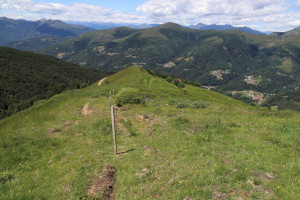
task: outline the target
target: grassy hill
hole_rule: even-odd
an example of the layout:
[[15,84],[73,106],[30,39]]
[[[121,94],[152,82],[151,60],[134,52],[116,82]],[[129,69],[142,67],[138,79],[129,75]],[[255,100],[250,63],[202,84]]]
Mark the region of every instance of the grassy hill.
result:
[[91,84],[105,76],[109,73],[94,69],[89,69],[73,64],[67,63],[55,58],[43,55],[40,55],[28,52],[20,51],[4,47],[0,47],[0,118],[5,117],[29,107],[36,101],[41,99],[48,98],[67,89],[80,88]]
[[[154,76],[139,67],[130,67],[107,78],[100,86],[96,84],[82,89],[66,91],[47,100],[40,101],[30,108],[0,121],[0,199],[150,199],[299,199],[299,150],[300,114],[292,111],[272,111],[256,108],[214,92],[188,85],[184,88],[179,88],[163,79]],[[108,97],[109,91],[114,91],[111,104],[126,102],[135,102],[139,104],[126,104],[116,110],[116,120],[118,155],[113,155],[110,112]]]
[[[140,30],[122,27],[98,31],[87,33],[64,43],[61,43],[39,51],[43,53],[58,57],[69,62],[78,63],[84,66],[108,70],[120,70],[132,65],[137,65],[148,69],[164,71],[176,76],[192,81],[196,81],[208,86],[212,86],[216,91],[221,90],[226,92],[252,90],[266,94],[276,94],[282,91],[291,91],[300,87],[300,59],[299,61],[300,51],[299,34],[291,34],[287,33],[282,35],[262,35],[250,34],[236,30],[221,31],[188,29],[173,23],[168,23],[152,28]],[[297,32],[295,30],[290,33]]]

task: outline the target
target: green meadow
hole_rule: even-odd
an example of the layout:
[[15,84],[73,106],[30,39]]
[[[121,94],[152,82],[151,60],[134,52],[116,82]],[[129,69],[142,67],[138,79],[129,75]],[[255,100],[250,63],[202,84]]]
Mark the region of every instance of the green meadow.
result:
[[[300,199],[300,137],[300,113],[292,111],[275,111],[251,106],[217,93],[190,85],[180,88],[165,80],[154,76],[139,67],[130,67],[107,78],[99,87],[97,83],[82,89],[70,90],[54,96],[49,99],[36,102],[32,107],[0,121],[0,199],[155,199],[234,199],[238,200],[255,199],[277,199],[283,200]],[[111,96],[111,105],[122,104],[115,109],[118,154],[114,156],[109,99],[110,90],[115,94]]]

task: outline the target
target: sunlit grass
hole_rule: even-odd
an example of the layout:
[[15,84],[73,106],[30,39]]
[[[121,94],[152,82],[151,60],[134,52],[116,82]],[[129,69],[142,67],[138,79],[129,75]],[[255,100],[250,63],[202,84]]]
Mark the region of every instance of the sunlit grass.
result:
[[[139,68],[129,68],[106,79],[100,87],[95,84],[84,89],[68,91],[37,103],[33,107],[0,121],[0,175],[9,172],[11,177],[0,183],[0,199],[71,199],[90,198],[86,192],[93,177],[101,176],[104,164],[110,164],[116,168],[116,180],[114,191],[116,199],[183,199],[188,196],[195,199],[216,199],[220,198],[235,199],[299,199],[300,190],[299,179],[299,149],[300,117],[299,113],[289,111],[281,112],[255,108],[222,95],[199,88],[190,86],[180,89],[164,80],[150,75]],[[110,112],[108,94],[111,89],[117,94],[111,98],[113,104],[123,88],[132,88],[139,89],[152,95],[144,105],[126,105],[116,110],[117,138],[118,150],[121,154],[114,156],[111,132]],[[209,103],[206,108],[176,108],[177,102],[193,102],[198,100]],[[92,113],[85,116],[81,116],[81,109],[87,102]]]

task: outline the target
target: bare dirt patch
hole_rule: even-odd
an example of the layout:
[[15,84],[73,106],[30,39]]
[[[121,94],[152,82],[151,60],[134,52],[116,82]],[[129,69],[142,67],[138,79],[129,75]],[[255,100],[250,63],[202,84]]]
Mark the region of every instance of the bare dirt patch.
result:
[[251,173],[254,174],[252,175],[259,179],[265,182],[268,181],[269,181],[275,178],[275,176],[271,173],[267,172],[265,173],[260,173],[255,172]]
[[90,114],[93,113],[94,110],[93,109],[91,110],[88,109],[89,105],[89,103],[88,103],[84,105],[81,111],[81,115],[85,116]]
[[93,198],[100,198],[104,200],[114,200],[115,198],[114,191],[114,187],[116,179],[116,169],[112,166],[108,164],[104,166],[104,167],[102,176],[94,178],[91,182],[86,192],[87,195]]
[[256,185],[252,182],[254,181],[248,180],[247,183],[248,183],[255,189],[259,192],[271,195],[274,195],[274,193],[271,189],[265,188],[259,185]]
[[61,129],[59,128],[52,128],[45,134],[49,137],[58,137],[61,131]]
[[182,200],[196,200],[188,195]]
[[217,187],[214,187],[213,190],[212,194],[211,199],[221,200],[225,200],[230,198],[230,196],[231,195],[227,194],[217,191]]
[[139,173],[136,174],[140,177],[138,178],[142,178],[142,177],[147,175],[150,171],[148,168],[145,168]]
[[152,153],[157,153],[158,151],[158,150],[152,147],[145,145],[147,146],[144,146],[145,151],[149,154]]
[[[147,137],[151,137],[154,134],[155,130],[155,125],[165,125],[166,123],[166,121],[161,119],[155,115],[153,114],[147,114],[141,115],[143,114],[138,114],[136,117],[138,121],[141,121],[142,123],[146,123],[148,128],[147,132],[146,130],[147,136]],[[164,132],[166,131],[168,130],[164,130]]]
[[70,126],[71,125],[71,121],[67,120],[63,122],[62,130],[63,128],[63,130],[67,130]]

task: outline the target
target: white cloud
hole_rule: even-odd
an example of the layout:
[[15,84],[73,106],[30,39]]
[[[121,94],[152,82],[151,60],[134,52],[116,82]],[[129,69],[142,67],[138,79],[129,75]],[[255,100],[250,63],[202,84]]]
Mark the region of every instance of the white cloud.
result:
[[284,31],[299,26],[300,12],[300,0],[296,0],[292,4],[290,0],[148,0],[136,8],[137,13],[131,13],[98,6],[79,3],[75,3],[70,6],[57,3],[38,3],[33,0],[0,0],[0,14],[14,19],[21,18],[31,20],[36,20],[41,18],[54,19],[58,19],[66,21],[97,22],[134,23],[156,23],[173,22],[187,25],[200,23],[211,24],[229,24],[237,26],[244,25],[261,30],[265,30]]
[[[83,4],[76,3],[70,6],[65,5],[56,3],[37,3],[31,0],[0,0],[0,10],[6,10],[7,15],[12,16],[12,15],[21,17],[22,18],[30,20],[34,20],[38,18],[42,18],[57,19],[69,21],[93,21],[110,22],[133,23],[139,23],[143,22],[143,17],[133,13],[129,13],[93,5]],[[27,18],[32,16],[34,13],[34,19]]]
[[[144,13],[147,17],[152,18],[156,20],[156,18],[167,17],[185,16],[185,20],[192,22],[196,22],[198,17],[214,16],[237,17],[251,17],[264,16],[272,14],[280,13],[284,12],[287,8],[287,0],[255,0],[251,1],[245,0],[213,0],[215,1],[207,0],[150,0],[137,7],[137,11]],[[178,17],[178,21],[183,18]]]
[[[161,22],[173,21],[178,23],[187,24],[198,24],[196,23],[217,24],[246,25],[255,28],[255,24],[260,24],[260,29],[267,30],[272,27],[279,30],[288,29],[288,27],[282,26],[282,23],[287,23],[287,19],[297,21],[297,12],[290,12],[291,6],[288,0],[251,0],[253,1],[245,0],[149,0],[137,7],[137,11],[145,15],[150,21]],[[300,5],[300,0],[296,3]],[[300,26],[300,24],[296,25]]]

